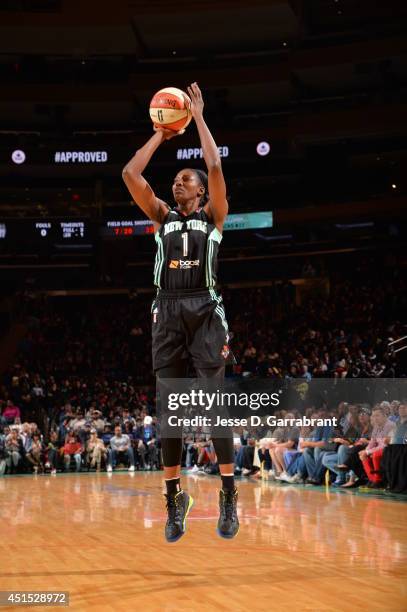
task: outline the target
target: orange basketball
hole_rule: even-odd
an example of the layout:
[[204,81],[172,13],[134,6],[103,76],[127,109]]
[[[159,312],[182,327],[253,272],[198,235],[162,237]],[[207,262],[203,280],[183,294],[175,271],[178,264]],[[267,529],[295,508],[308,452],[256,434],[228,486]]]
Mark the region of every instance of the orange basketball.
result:
[[178,88],[170,87],[166,87],[155,93],[151,101],[149,110],[151,119],[156,127],[163,127],[170,130],[179,131],[186,128],[191,121],[192,117],[189,107],[191,101],[187,94]]

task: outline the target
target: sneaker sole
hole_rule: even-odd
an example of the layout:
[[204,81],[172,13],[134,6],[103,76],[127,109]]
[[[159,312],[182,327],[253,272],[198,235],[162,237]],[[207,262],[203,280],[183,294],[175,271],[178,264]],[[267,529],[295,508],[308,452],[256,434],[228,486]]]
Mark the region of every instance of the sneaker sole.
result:
[[217,527],[217,533],[221,538],[226,539],[232,539],[238,535],[240,528],[240,524],[237,531],[235,534],[231,535],[222,534],[219,530]]
[[180,540],[186,532],[186,522],[188,515],[194,504],[194,499],[190,496],[189,495],[189,499],[187,511],[186,511],[183,523],[183,531],[180,535],[173,539],[167,539],[168,544],[169,543],[174,543]]

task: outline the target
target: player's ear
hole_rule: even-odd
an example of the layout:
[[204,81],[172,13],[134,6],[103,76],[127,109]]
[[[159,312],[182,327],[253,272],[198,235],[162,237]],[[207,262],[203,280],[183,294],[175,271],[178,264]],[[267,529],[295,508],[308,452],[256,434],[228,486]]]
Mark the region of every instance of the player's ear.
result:
[[198,189],[198,194],[200,197],[204,195],[205,191],[205,188],[201,185]]

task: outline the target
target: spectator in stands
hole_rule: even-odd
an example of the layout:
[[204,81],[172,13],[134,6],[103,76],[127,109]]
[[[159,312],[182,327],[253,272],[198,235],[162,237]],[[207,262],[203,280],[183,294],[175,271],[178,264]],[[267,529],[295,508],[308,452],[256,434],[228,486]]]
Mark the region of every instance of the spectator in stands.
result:
[[[5,402],[0,396],[0,432],[1,432],[4,426],[7,425],[6,419],[3,416],[3,411],[5,407]],[[5,390],[3,389],[5,388],[1,389],[0,387],[0,392]]]
[[111,472],[117,464],[119,460],[125,459],[130,464],[128,468],[130,472],[135,472],[135,466],[134,453],[129,436],[127,434],[123,434],[120,425],[115,425],[114,435],[110,440],[110,450],[108,454],[108,460],[107,471]]
[[65,443],[63,447],[64,465],[66,471],[69,471],[72,458],[73,457],[75,461],[76,467],[76,471],[79,472],[81,471],[82,454],[84,450],[82,445],[77,435],[72,431],[68,433]]
[[28,422],[24,422],[22,426],[22,428],[20,432],[20,435],[22,439],[25,454],[28,453],[31,447],[32,441],[32,436],[31,427],[29,423]]
[[[307,470],[305,465],[304,454],[305,447],[303,443],[313,439],[316,433],[316,429],[312,430],[309,426],[303,426],[300,430],[298,443],[296,451],[286,450],[284,454],[284,459],[286,467],[285,471],[280,474],[280,480],[294,484],[299,484],[304,482],[307,477]],[[319,417],[319,413],[310,411],[309,417],[312,419],[316,419]]]
[[4,434],[2,434],[0,429],[0,477],[4,475],[6,468],[6,462],[8,454],[7,453],[5,443],[5,438]]
[[42,472],[44,468],[43,463],[43,446],[40,437],[38,433],[34,433],[29,451],[26,454],[26,458],[29,463],[33,466],[34,473],[38,473],[39,469]]
[[[369,474],[374,476],[374,482],[380,483],[380,475],[371,473],[379,468],[381,455],[374,456],[375,468],[373,465],[373,460],[372,455],[377,451],[381,452],[384,447],[390,440],[395,424],[388,420],[382,408],[378,404],[373,410],[370,419],[373,430],[369,441],[366,437],[360,438],[356,443],[350,454],[344,463],[337,466],[340,470],[353,472],[351,479],[342,487],[349,488],[364,485]],[[369,472],[367,474],[363,461]],[[369,447],[369,453],[365,452]]]
[[100,410],[94,410],[92,414],[92,418],[91,423],[92,428],[96,429],[98,436],[102,434],[104,430],[105,424],[105,422],[103,418],[102,419],[102,414]]
[[184,441],[185,461],[185,465],[187,469],[189,469],[196,465],[198,456],[197,451],[197,446],[195,441],[195,437],[193,433],[190,432],[186,434]]
[[10,432],[6,438],[5,445],[6,451],[8,455],[7,460],[7,465],[9,469],[10,473],[17,471],[17,468],[21,461],[24,453],[24,451],[22,439],[17,429],[12,428]]
[[407,399],[403,399],[398,408],[399,418],[396,424],[391,440],[391,444],[407,444]]
[[101,468],[101,463],[106,460],[107,455],[107,451],[105,446],[102,440],[98,438],[96,429],[92,429],[90,433],[90,437],[87,443],[86,449],[87,451],[87,464],[91,467],[96,467],[96,471],[99,472]]
[[[280,441],[272,442],[269,445],[269,451],[272,462],[274,472],[274,476],[278,479],[283,472],[285,472],[286,466],[284,460],[285,452],[288,450],[296,450],[298,443],[300,431],[297,427],[284,427],[280,434]],[[286,419],[295,419],[294,414],[288,412],[285,416]]]
[[211,464],[216,465],[216,457],[213,450],[213,446],[211,442],[205,435],[200,435],[196,443],[198,453],[197,462],[195,466],[191,469],[191,473],[200,472],[204,472],[205,466],[210,468]]
[[137,451],[141,459],[141,463],[144,468],[153,470],[154,468],[158,467],[158,456],[157,433],[156,428],[153,423],[153,417],[146,415],[143,421],[143,425],[137,429],[136,434]]
[[247,444],[241,446],[236,456],[235,463],[236,467],[241,469],[241,473],[245,476],[250,476],[257,472],[258,468],[253,467],[255,449],[256,441],[254,438],[247,438]]
[[[355,413],[352,406],[349,406],[349,412],[342,421],[343,429],[343,435],[334,438],[333,442],[339,445],[336,451],[326,453],[323,457],[322,462],[323,466],[335,474],[337,476],[332,486],[343,486],[346,482],[346,472],[339,468],[338,465],[345,465],[347,458],[351,455],[351,450],[360,438],[365,435],[369,435],[369,416],[364,413],[361,419]],[[357,448],[361,449],[360,444]]]
[[269,450],[269,446],[270,440],[266,438],[263,438],[259,440],[258,455],[260,464],[263,468],[264,472],[268,474],[274,480],[274,474],[273,467]]
[[76,433],[78,433],[85,428],[86,422],[86,420],[84,414],[82,410],[78,410],[76,414],[76,416],[70,423],[70,428]]
[[401,402],[397,400],[393,400],[390,404],[390,412],[388,417],[390,421],[397,422],[399,421],[399,407]]
[[6,406],[3,411],[2,415],[5,420],[7,424],[13,424],[15,419],[16,418],[20,419],[21,417],[20,409],[16,406],[15,406],[11,400],[7,400],[6,405]]
[[366,448],[359,453],[359,457],[369,481],[368,486],[371,488],[380,488],[382,479],[380,472],[380,465],[383,454],[384,447],[389,444],[394,432],[395,427],[393,422],[389,420],[383,408],[379,407],[372,412],[372,421],[373,429],[371,439]]
[[46,449],[47,455],[47,467],[49,467],[51,471],[51,474],[56,474],[59,465],[60,449],[60,445],[58,437],[58,432],[54,430],[50,432],[50,438]]
[[[336,444],[331,441],[334,432],[332,426],[319,426],[316,429],[312,440],[305,440],[302,442],[303,456],[307,473],[308,474],[307,483],[315,485],[318,485],[322,483],[325,470],[322,461],[324,454],[329,451],[335,450]],[[320,418],[327,417],[326,413],[321,413]]]
[[110,441],[113,436],[110,423],[106,423],[104,427],[104,430],[101,436],[101,438],[106,448],[108,448],[110,444]]

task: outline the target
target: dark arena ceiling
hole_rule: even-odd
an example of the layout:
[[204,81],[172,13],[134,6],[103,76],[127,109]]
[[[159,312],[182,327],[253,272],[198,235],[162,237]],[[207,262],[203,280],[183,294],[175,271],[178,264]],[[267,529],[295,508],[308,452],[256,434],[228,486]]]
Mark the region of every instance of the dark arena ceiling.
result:
[[[97,214],[101,205],[123,206],[129,199],[120,179],[121,167],[152,130],[147,107],[154,91],[168,84],[183,88],[196,79],[204,91],[207,119],[219,144],[227,144],[240,152],[228,166],[231,196],[238,209],[251,208],[268,193],[283,208],[340,200],[348,201],[388,195],[403,197],[406,155],[407,11],[406,1],[344,0],[233,0],[178,2],[159,0],[140,1],[2,0],[0,7],[0,211],[4,216],[42,214]],[[91,148],[97,150],[110,146],[111,161],[101,169],[55,167],[49,160],[48,151]],[[270,142],[272,154],[259,165],[244,152],[261,140]],[[14,149],[31,150],[33,162],[17,167],[9,159]],[[155,163],[163,168],[155,184],[167,183],[176,166],[164,157]],[[196,135],[192,127],[184,146],[196,145]],[[73,203],[70,192],[74,191],[79,198]]]

